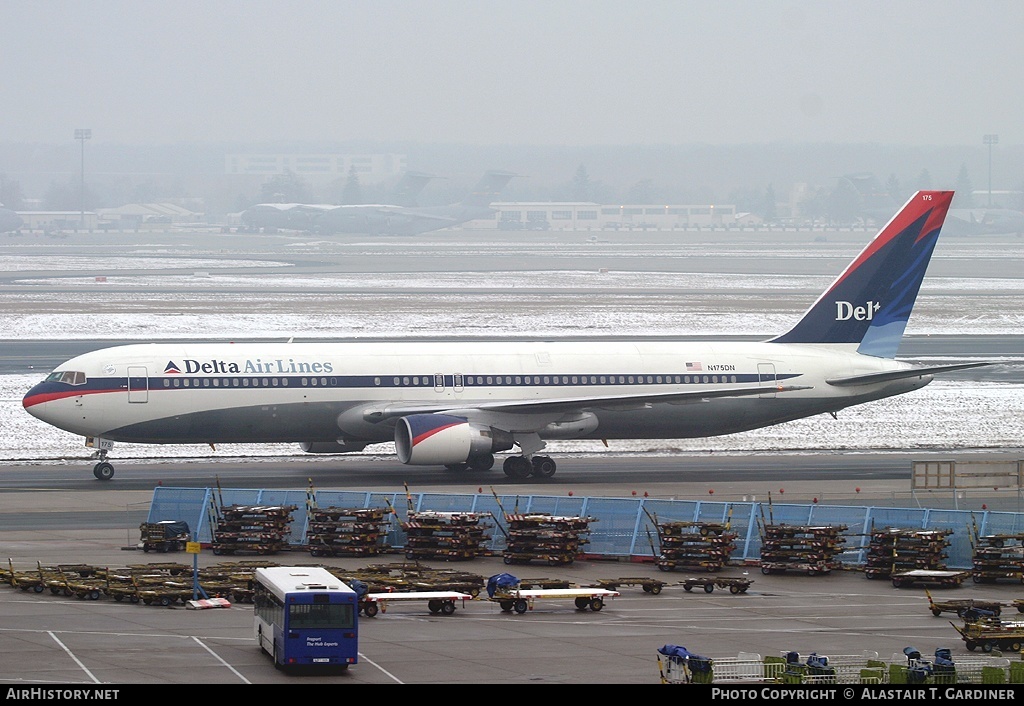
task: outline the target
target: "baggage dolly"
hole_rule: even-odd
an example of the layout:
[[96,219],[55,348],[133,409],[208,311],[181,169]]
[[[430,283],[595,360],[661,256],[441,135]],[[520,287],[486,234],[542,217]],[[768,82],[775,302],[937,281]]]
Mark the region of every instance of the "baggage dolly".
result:
[[998,617],[1001,613],[1002,604],[998,601],[989,601],[978,599],[954,599],[935,601],[929,591],[924,589],[929,602],[929,609],[936,618],[945,612],[952,612],[966,621],[972,621],[982,617]]
[[620,593],[614,590],[591,587],[581,587],[579,588],[553,589],[513,589],[496,593],[487,599],[498,603],[503,613],[513,613],[522,614],[533,609],[537,600],[552,599],[573,599],[577,610],[584,610],[589,609],[596,612],[603,609],[606,598],[618,597]]
[[713,592],[716,586],[723,589],[727,588],[733,594],[745,593],[752,582],[752,579],[740,578],[710,577],[700,577],[698,578],[689,578],[681,582],[685,591],[690,592],[695,586],[702,586],[704,591],[707,593]]
[[595,583],[596,587],[612,590],[617,590],[621,585],[636,586],[640,586],[645,593],[650,593],[658,596],[667,582],[655,579],[636,577],[627,577],[615,579],[600,579]]
[[379,612],[386,612],[389,603],[395,602],[418,601],[426,601],[429,611],[433,614],[452,615],[456,610],[456,601],[461,600],[464,606],[466,600],[472,600],[473,596],[466,593],[450,591],[415,591],[411,592],[400,592],[368,593],[360,600],[360,606],[364,615],[368,617],[374,617]]
[[890,577],[893,587],[898,588],[919,585],[937,587],[943,587],[960,586],[965,579],[971,576],[971,571],[933,570],[925,570],[912,570],[892,573]]

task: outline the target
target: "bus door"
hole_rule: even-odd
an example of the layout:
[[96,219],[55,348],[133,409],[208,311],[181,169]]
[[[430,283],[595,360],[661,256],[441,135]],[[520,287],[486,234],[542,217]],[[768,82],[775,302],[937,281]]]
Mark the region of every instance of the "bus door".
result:
[[[758,363],[758,380],[759,386],[773,386],[777,384],[777,378],[774,364],[770,363]],[[775,391],[762,393],[758,397],[768,399],[777,397]]]
[[148,375],[147,368],[143,366],[128,366],[128,403],[144,403],[148,402]]

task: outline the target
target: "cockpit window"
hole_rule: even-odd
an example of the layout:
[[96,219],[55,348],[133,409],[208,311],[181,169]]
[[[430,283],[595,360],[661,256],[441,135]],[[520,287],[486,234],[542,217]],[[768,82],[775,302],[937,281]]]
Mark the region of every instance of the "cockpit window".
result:
[[46,379],[47,382],[61,382],[73,385],[82,385],[86,383],[86,376],[84,372],[76,371],[57,371],[50,374]]

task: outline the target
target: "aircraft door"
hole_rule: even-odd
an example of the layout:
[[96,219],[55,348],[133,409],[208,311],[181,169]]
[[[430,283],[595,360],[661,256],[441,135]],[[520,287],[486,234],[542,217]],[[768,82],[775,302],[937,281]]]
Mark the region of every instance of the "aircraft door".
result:
[[144,403],[148,402],[148,372],[146,367],[142,366],[128,366],[128,403]]
[[[776,385],[777,379],[774,363],[758,363],[758,382],[759,386]],[[776,393],[774,392],[760,394],[758,398],[767,399],[776,398]]]

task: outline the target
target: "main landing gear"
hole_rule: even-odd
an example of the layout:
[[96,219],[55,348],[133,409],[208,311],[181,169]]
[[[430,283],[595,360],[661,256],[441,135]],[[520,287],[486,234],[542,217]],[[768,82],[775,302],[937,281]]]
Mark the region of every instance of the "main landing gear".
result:
[[495,462],[493,454],[479,454],[471,455],[465,463],[448,464],[444,467],[450,471],[455,472],[463,472],[469,470],[476,472],[485,472],[491,470]]
[[504,461],[503,471],[507,477],[514,479],[524,479],[531,476],[540,479],[549,479],[556,473],[556,462],[548,456],[533,456],[529,458],[522,456],[511,456]]

